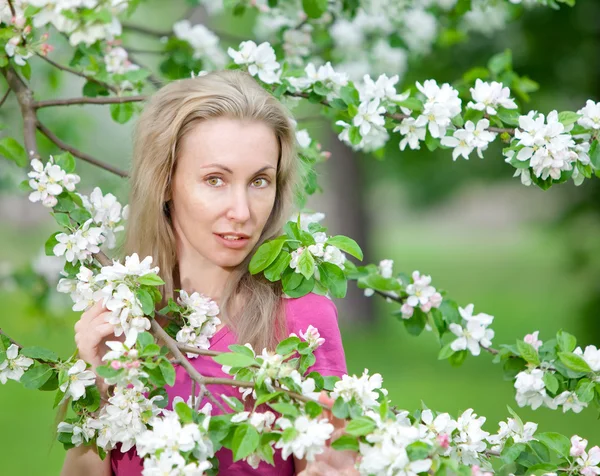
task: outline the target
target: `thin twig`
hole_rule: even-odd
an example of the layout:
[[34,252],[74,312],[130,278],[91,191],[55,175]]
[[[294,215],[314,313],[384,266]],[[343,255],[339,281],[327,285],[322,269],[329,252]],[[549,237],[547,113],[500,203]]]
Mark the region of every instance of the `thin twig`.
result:
[[40,122],[38,120],[37,125],[38,129],[59,148],[69,152],[74,156],[79,158],[91,164],[113,173],[121,177],[126,178],[128,177],[128,173],[118,168],[94,158],[91,156],[71,146],[60,139],[56,135]]
[[143,95],[137,95],[135,96],[107,97],[84,97],[49,100],[36,101],[33,106],[37,109],[54,106],[84,105],[87,104],[103,105],[110,104],[119,104],[133,102],[141,102],[147,100],[147,96]]
[[9,336],[0,328],[0,335],[2,335],[8,338],[12,344],[13,344],[20,348],[23,348],[23,346],[21,345]]
[[12,0],[8,0],[8,4],[11,12],[11,14],[14,18],[16,16],[16,12],[14,7],[12,3]]
[[69,67],[58,63],[43,55],[37,53],[37,56],[41,58],[50,64],[58,69],[65,71],[83,78],[91,82],[93,82],[115,93],[119,92],[118,88],[105,82],[99,80],[90,75],[88,75],[82,72]]
[[3,96],[0,100],[0,108],[4,104],[9,95],[11,91],[11,88],[9,87]]
[[513,128],[504,128],[492,127],[488,127],[487,130],[491,132],[494,132],[502,134],[503,133],[507,133],[510,135],[514,135],[515,133],[515,129]]
[[150,54],[159,55],[166,54],[167,52],[163,50],[150,50],[138,48],[133,48],[128,46],[124,48],[126,48],[128,52],[132,53],[143,54]]

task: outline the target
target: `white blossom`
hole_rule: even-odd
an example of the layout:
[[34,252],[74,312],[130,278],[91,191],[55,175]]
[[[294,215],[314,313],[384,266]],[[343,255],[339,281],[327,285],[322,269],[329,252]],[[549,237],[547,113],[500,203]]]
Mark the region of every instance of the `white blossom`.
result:
[[5,384],[8,379],[19,381],[25,372],[33,363],[33,359],[19,355],[19,349],[17,345],[11,344],[6,351],[6,359],[0,363],[0,383]]
[[480,158],[483,158],[482,152],[487,149],[488,145],[495,140],[498,134],[487,131],[490,122],[486,119],[481,119],[476,125],[471,121],[466,121],[464,129],[455,130],[452,136],[444,136],[441,140],[442,145],[454,148],[453,153],[453,160],[455,160],[460,156],[468,160],[470,154],[475,148]]
[[586,100],[586,106],[576,112],[583,116],[578,119],[577,123],[583,127],[596,130],[600,130],[600,102],[596,103],[591,100]]
[[283,437],[275,443],[275,448],[282,450],[282,458],[286,460],[291,453],[297,458],[309,461],[314,461],[316,455],[321,454],[325,449],[325,443],[331,436],[334,430],[333,425],[326,419],[312,419],[302,414],[292,422],[288,419],[281,417],[275,423],[283,430],[291,427],[295,429],[295,434],[293,438],[285,442]]
[[440,88],[435,80],[427,80],[422,84],[418,82],[416,84],[419,90],[426,98],[423,111],[417,118],[415,124],[416,127],[427,127],[432,137],[437,138],[444,137],[447,129],[451,123],[451,119],[461,113],[461,101],[458,95],[458,91],[451,87],[448,83],[444,83]]
[[493,451],[501,452],[507,439],[512,438],[514,443],[526,443],[535,439],[534,434],[537,430],[538,425],[536,423],[530,422],[523,424],[512,418],[508,418],[506,422],[499,422],[499,429],[497,433],[487,437],[488,442],[495,446],[490,449]]
[[67,381],[60,385],[60,390],[65,393],[64,399],[65,398],[73,397],[74,402],[84,396],[86,392],[85,387],[95,385],[96,375],[90,370],[86,370],[86,362],[79,358],[76,363],[71,366],[67,372]]
[[480,79],[476,79],[475,87],[470,89],[472,97],[474,102],[469,102],[466,107],[478,110],[490,115],[497,115],[497,107],[503,107],[507,109],[515,109],[518,107],[512,98],[510,98],[510,91],[508,87],[504,87],[502,83],[492,81],[491,83],[485,82]]
[[581,402],[575,392],[565,391],[555,397],[553,403],[558,406],[562,406],[564,414],[569,410],[571,410],[575,413],[580,413],[583,409],[587,407],[587,402]]
[[537,351],[541,347],[543,343],[542,341],[538,339],[539,331],[536,331],[531,334],[528,334],[524,337],[523,341],[531,345]]
[[213,65],[216,70],[224,67],[226,62],[226,58],[223,52],[219,46],[219,37],[202,24],[197,24],[192,26],[189,20],[183,20],[176,22],[173,26],[173,32],[176,37],[189,43],[193,50],[193,59],[201,59]]
[[239,52],[229,47],[228,53],[237,65],[248,65],[248,72],[253,76],[258,76],[260,80],[268,84],[278,83],[281,72],[279,63],[276,60],[275,52],[268,42],[264,42],[257,46],[255,42],[251,41],[245,41],[239,44]]
[[576,354],[581,356],[589,366],[592,371],[596,372],[600,371],[600,349],[597,349],[596,346],[590,345],[591,346],[586,346],[585,350],[582,351],[581,347],[577,347],[573,352]]
[[73,445],[78,446],[88,442],[96,436],[96,430],[93,426],[93,419],[89,418],[85,418],[83,422],[73,424],[65,422],[59,422],[57,429],[57,433],[72,433],[71,440]]
[[419,307],[423,312],[427,313],[433,308],[438,308],[442,302],[442,296],[431,284],[431,276],[427,275],[421,275],[419,271],[413,271],[412,276],[413,282],[406,287],[408,297],[401,308],[402,317],[406,319],[410,318],[413,314],[415,307]]
[[381,389],[382,383],[382,376],[378,372],[370,376],[366,368],[360,377],[355,376],[343,375],[341,380],[337,381],[331,394],[331,398],[336,399],[341,396],[347,402],[354,398],[358,404],[365,408],[371,408],[378,405],[378,400],[379,394],[374,390]]
[[516,377],[514,385],[516,392],[516,399],[517,403],[520,407],[529,406],[534,410],[544,405],[552,409],[556,409],[556,405],[553,400],[547,395],[543,379],[544,371],[536,368],[531,370],[521,371]]

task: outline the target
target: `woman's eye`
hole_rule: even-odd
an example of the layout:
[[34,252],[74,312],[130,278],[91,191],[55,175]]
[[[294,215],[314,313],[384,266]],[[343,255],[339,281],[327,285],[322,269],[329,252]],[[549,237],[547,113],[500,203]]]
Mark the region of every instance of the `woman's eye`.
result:
[[267,186],[268,186],[269,182],[266,178],[257,178],[259,179],[255,179],[253,183],[254,184],[256,185],[256,188],[263,188]]
[[217,187],[220,186],[220,181],[222,181],[222,179],[218,177],[208,177],[206,180],[206,181],[209,185]]

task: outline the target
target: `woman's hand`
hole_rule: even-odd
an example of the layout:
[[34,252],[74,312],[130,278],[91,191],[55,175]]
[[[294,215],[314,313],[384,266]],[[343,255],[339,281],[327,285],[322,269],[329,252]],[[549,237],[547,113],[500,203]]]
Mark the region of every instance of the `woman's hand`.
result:
[[[123,340],[114,337],[114,325],[105,320],[111,313],[102,305],[102,301],[98,301],[89,309],[83,313],[81,317],[74,326],[75,332],[75,340],[79,353],[79,357],[91,365],[91,370],[95,372],[96,368],[103,364],[102,358],[109,350],[106,341],[111,340]],[[103,397],[105,396],[108,388],[103,379],[97,378],[97,384]]]
[[[361,474],[355,468],[355,464],[359,456],[358,453],[348,450],[341,451],[330,448],[331,441],[336,439],[344,433],[347,421],[336,418],[330,410],[323,410],[322,417],[327,418],[335,428],[324,452],[316,456],[314,462],[308,462],[304,470],[298,473],[299,476],[332,476],[336,475],[349,476],[353,476]],[[319,397],[319,401],[330,406],[334,405],[334,400],[327,396],[326,392],[322,391]]]

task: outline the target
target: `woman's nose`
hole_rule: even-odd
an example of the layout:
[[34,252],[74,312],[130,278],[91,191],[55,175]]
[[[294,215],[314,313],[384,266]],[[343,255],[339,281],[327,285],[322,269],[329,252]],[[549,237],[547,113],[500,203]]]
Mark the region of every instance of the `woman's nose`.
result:
[[246,190],[232,189],[229,206],[227,214],[228,219],[242,223],[248,221],[250,217],[250,207],[248,195]]

